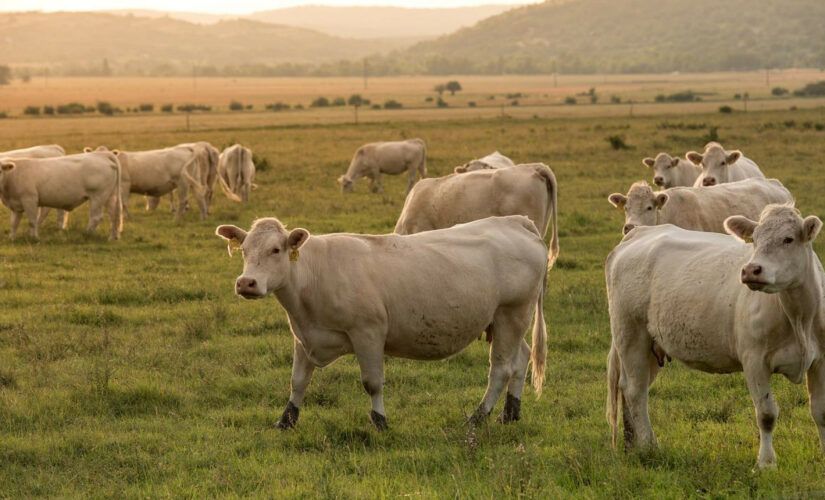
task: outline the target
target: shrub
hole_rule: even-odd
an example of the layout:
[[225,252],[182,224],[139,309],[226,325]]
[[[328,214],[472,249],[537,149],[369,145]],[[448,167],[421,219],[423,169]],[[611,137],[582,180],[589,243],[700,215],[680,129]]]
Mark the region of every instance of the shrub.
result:
[[657,102],[665,102],[666,98],[667,97],[663,94],[659,94],[655,96],[654,101]]
[[511,105],[513,106],[517,106],[519,105],[519,101],[515,99],[511,101]]
[[724,113],[728,114],[733,112],[733,108],[732,107],[727,105],[723,105],[718,108],[718,110],[720,113]]
[[47,105],[43,107],[43,113],[46,115],[54,115],[55,113],[55,109],[53,106]]
[[425,102],[433,102],[434,100],[435,99],[431,96],[429,96],[425,98]]
[[290,109],[290,105],[285,103],[279,102],[278,102],[271,104],[266,104],[265,109],[273,111],[277,111],[286,110]]
[[468,103],[468,107],[476,107],[476,102],[474,101],[469,101]]
[[337,97],[332,101],[331,105],[334,106],[345,106],[346,104],[346,99],[343,97]]
[[96,108],[95,106],[85,106],[84,111],[84,112],[91,113],[95,112]]
[[312,102],[309,107],[327,107],[331,104],[330,103],[328,99],[324,97],[319,97],[312,101]]
[[253,153],[252,160],[257,172],[263,172],[271,169],[272,165],[268,162],[268,158],[259,156]]
[[735,94],[734,94],[733,98],[736,100],[740,100],[742,96],[740,95],[742,94],[737,93]]
[[253,105],[251,104],[249,104],[245,106],[246,111],[247,110],[251,110],[253,109]]
[[377,104],[375,104],[371,106],[371,109],[377,110],[381,109],[381,105]]
[[[507,93],[506,96],[509,99],[514,99],[524,97],[526,97],[526,95],[524,95],[520,92],[516,92],[518,93]],[[494,96],[492,96],[490,97],[494,98]]]
[[7,112],[0,112],[0,119],[4,119],[8,118],[8,116]]
[[821,123],[815,123],[814,126],[815,130],[820,131],[821,131],[825,130],[825,125]]
[[165,104],[160,107],[162,112],[169,113],[173,112],[173,104]]
[[107,116],[111,116],[116,112],[116,108],[106,101],[98,101],[96,108],[99,113]]
[[153,104],[140,104],[139,107],[139,111],[144,112],[151,112],[155,109]]
[[611,135],[605,139],[611,146],[615,150],[621,150],[630,148],[626,143],[624,137],[619,135]]
[[196,111],[201,111],[208,112],[212,110],[211,106],[194,104],[189,103],[187,104],[177,106],[177,111],[190,113]]
[[785,88],[779,87],[775,87],[771,90],[771,94],[778,97],[783,96],[789,93],[789,90]]
[[240,102],[235,100],[232,100],[229,105],[229,109],[232,111],[241,111],[244,109],[244,105]]
[[400,109],[404,106],[399,102],[391,99],[391,100],[386,101],[384,104],[384,108],[387,109]]
[[577,104],[577,102],[576,98],[572,96],[565,97],[564,104],[569,105],[573,105]]
[[299,103],[300,104],[295,105],[293,109],[300,110],[304,109],[304,105]]
[[621,102],[621,97],[617,95],[612,95],[610,99],[610,102],[614,104],[620,104]]
[[444,108],[448,107],[448,103],[445,101],[440,97],[439,97],[436,103],[438,108]]
[[446,90],[450,91],[451,95],[455,95],[455,92],[463,90],[461,84],[457,81],[448,81],[445,86]]
[[[57,106],[57,114],[80,114],[84,113],[87,109],[82,103],[72,102],[67,104]],[[92,112],[94,109],[92,107]]]
[[35,116],[40,114],[40,107],[38,106],[30,106],[32,105],[28,106],[24,109],[24,114],[27,115],[33,115]]
[[796,90],[793,94],[800,97],[808,97],[825,96],[825,80],[821,81],[807,84],[804,88]]

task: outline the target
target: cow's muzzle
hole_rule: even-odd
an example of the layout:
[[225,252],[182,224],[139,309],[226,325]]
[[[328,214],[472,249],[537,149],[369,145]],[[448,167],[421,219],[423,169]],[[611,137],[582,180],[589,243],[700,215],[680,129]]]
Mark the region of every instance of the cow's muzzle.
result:
[[636,226],[637,225],[628,223],[629,224],[625,224],[623,228],[623,235],[627,235],[630,231],[636,227]]
[[655,185],[659,186],[663,186],[664,185],[664,181],[663,177],[659,176],[655,176],[653,180]]
[[709,186],[713,186],[717,184],[717,182],[716,178],[712,177],[707,177],[703,179],[703,186],[707,187]]
[[262,293],[258,287],[258,283],[254,278],[241,277],[237,279],[235,287],[236,294],[246,299],[259,299],[264,297],[266,293]]
[[769,284],[764,281],[764,270],[761,265],[751,263],[744,266],[741,271],[741,282],[746,285],[750,289],[756,291],[761,291]]

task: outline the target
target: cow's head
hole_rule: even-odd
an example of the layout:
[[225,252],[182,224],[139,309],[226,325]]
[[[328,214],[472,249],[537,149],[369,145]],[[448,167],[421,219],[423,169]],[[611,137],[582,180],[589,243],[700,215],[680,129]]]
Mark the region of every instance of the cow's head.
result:
[[346,175],[341,175],[337,180],[340,186],[342,193],[352,192],[354,188],[354,182],[351,178]]
[[668,194],[663,192],[655,193],[647,182],[641,181],[632,185],[626,196],[620,193],[613,193],[607,199],[614,207],[625,212],[625,224],[622,231],[624,235],[637,226],[648,226],[658,224],[658,211],[664,206],[668,199]]
[[726,219],[724,224],[727,232],[747,242],[753,242],[753,254],[748,262],[741,268],[741,281],[752,290],[770,293],[775,293],[798,286],[814,271],[812,264],[814,257],[812,245],[822,226],[821,219],[812,215],[803,219],[793,205],[768,205],[762,212],[759,223],[742,216],[733,216]]
[[284,286],[300,254],[299,249],[311,237],[307,230],[298,228],[288,231],[281,222],[274,218],[256,219],[249,233],[233,225],[221,225],[216,230],[216,234],[227,241],[230,256],[233,248],[240,247],[244,260],[243,274],[236,279],[235,292],[242,297],[248,299],[262,298]]
[[674,158],[666,153],[659,153],[655,159],[648,157],[643,159],[642,163],[649,168],[653,169],[653,182],[658,186],[668,188],[673,187],[674,175],[673,168],[679,165],[679,158]]
[[454,173],[462,173],[474,171],[479,170],[491,169],[495,168],[483,161],[476,159],[454,169]]
[[686,154],[686,158],[693,163],[702,168],[702,186],[712,186],[729,182],[729,172],[728,167],[740,159],[742,155],[740,151],[735,151],[727,152],[718,143],[712,142],[706,145],[704,154],[700,154],[696,152],[692,151]]

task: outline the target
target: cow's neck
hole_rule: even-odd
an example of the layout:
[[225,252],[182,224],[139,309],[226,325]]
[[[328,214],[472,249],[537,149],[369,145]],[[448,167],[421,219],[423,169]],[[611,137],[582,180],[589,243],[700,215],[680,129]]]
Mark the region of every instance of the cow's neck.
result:
[[811,252],[809,271],[805,274],[806,278],[800,285],[783,291],[778,294],[781,306],[793,329],[795,337],[803,356],[800,362],[800,368],[802,372],[807,370],[814,358],[822,356],[825,351],[825,313],[822,308],[825,303],[823,285],[825,278],[822,266],[815,254]]
[[284,285],[274,292],[277,299],[286,310],[292,319],[297,322],[297,327],[305,326],[312,317],[302,294],[306,295],[304,291],[314,288],[313,283],[317,281],[312,249],[315,245],[314,238],[310,238],[300,249],[297,260],[290,263],[289,275]]

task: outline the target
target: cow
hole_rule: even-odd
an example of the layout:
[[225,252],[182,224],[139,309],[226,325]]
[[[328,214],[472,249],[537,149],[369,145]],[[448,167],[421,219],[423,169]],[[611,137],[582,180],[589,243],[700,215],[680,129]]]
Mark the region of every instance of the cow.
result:
[[[437,360],[452,356],[464,349],[485,330],[492,335],[488,389],[469,423],[478,424],[488,417],[506,386],[507,396],[501,419],[504,423],[520,419],[520,403],[528,362],[532,360],[532,383],[539,396],[544,378],[547,333],[542,310],[548,252],[533,222],[523,216],[491,217],[445,229],[410,235],[331,234],[313,237],[305,228],[287,230],[277,218],[257,219],[249,232],[232,225],[218,226],[216,233],[233,245],[240,245],[244,258],[243,274],[235,280],[235,294],[252,300],[273,294],[286,311],[295,341],[290,399],[277,425],[283,429],[294,427],[314,368],[325,366],[344,354],[355,354],[360,367],[362,384],[372,401],[371,422],[381,431],[388,427],[383,403],[384,355],[420,360]],[[533,316],[532,350],[523,337]]]
[[[199,153],[203,153],[195,145],[180,145],[169,148],[136,152],[120,151],[118,158],[122,166],[121,188],[124,214],[128,216],[128,201],[130,193],[137,193],[158,198],[178,189],[178,207],[175,213],[175,220],[179,223],[186,208],[188,190],[191,189],[199,206],[201,218],[206,219],[208,212],[206,196],[207,189],[200,181]],[[100,146],[97,151],[106,151],[105,146]],[[83,150],[88,152],[92,149],[87,147]],[[153,208],[147,202],[147,209]]]
[[119,239],[122,228],[122,204],[119,187],[121,178],[121,168],[116,152],[94,152],[51,158],[0,159],[0,198],[12,211],[10,238],[14,238],[24,211],[30,224],[32,237],[38,240],[38,206],[49,207],[70,211],[88,200],[90,217],[87,233],[92,233],[103,218],[104,206],[108,209],[111,225],[110,239]]
[[[179,144],[180,147],[189,147],[193,148],[197,157],[197,167],[199,174],[198,179],[205,189],[205,195],[207,207],[207,215],[212,202],[214,191],[214,187],[218,177],[217,173],[218,169],[219,153],[217,149],[208,142],[200,141],[201,142]],[[159,204],[160,198],[155,196],[147,196],[146,205],[147,210],[155,210]],[[169,195],[172,211],[175,211],[175,193],[173,190]],[[188,209],[188,199],[183,202]]]
[[54,144],[49,145],[40,145],[27,148],[0,152],[0,158],[47,158],[63,156],[65,155],[65,150],[61,146]]
[[625,213],[625,223],[622,230],[623,234],[630,232],[634,227],[664,224],[673,224],[684,229],[724,233],[724,220],[731,215],[743,215],[754,218],[758,216],[764,207],[772,203],[785,203],[793,201],[792,195],[778,180],[753,178],[740,181],[704,187],[676,187],[656,192],[644,181],[634,183],[626,196],[619,193],[612,193],[607,200],[614,206]]
[[462,173],[485,169],[497,169],[513,167],[515,164],[511,159],[497,151],[496,151],[482,158],[472,160],[469,162],[461,166],[455,167],[454,172],[457,173]]
[[234,201],[248,201],[250,190],[256,187],[253,181],[255,174],[255,166],[252,160],[252,154],[249,149],[238,144],[225,148],[220,154],[218,166],[218,178],[222,189],[227,197]]
[[693,186],[701,173],[701,169],[689,161],[676,157],[671,157],[668,153],[661,152],[654,158],[647,157],[642,160],[642,164],[649,168],[653,169],[654,173],[653,183],[658,186],[667,189],[672,187],[685,186]]
[[409,172],[409,182],[405,193],[409,193],[416,181],[416,174],[422,179],[427,177],[426,160],[426,147],[424,141],[416,138],[402,141],[369,143],[359,147],[352,159],[346,174],[339,177],[338,182],[343,192],[353,192],[355,182],[358,178],[367,177],[371,182],[371,188],[373,192],[383,192],[383,187],[380,174],[398,175],[405,172]]
[[693,151],[686,153],[686,159],[701,167],[702,172],[695,182],[694,187],[710,186],[752,178],[766,178],[755,162],[747,158],[739,151],[726,151],[719,143],[710,142],[706,145],[703,155]]
[[672,225],[639,228],[629,233],[608,257],[605,268],[612,340],[607,365],[607,418],[612,428],[614,447],[619,434],[618,410],[620,400],[626,446],[644,448],[658,445],[648,416],[648,391],[661,366],[651,348],[654,342],[669,356],[694,369],[712,373],[743,372],[756,412],[760,436],[758,467],[771,468],[777,463],[771,440],[778,410],[770,389],[771,374],[778,373],[799,384],[806,377],[811,413],[819,431],[820,445],[825,448],[825,272],[811,245],[823,224],[815,215],[803,219],[792,205],[770,205],[763,210],[757,222],[742,216],[731,216],[724,222],[729,235],[688,231]]
[[407,197],[394,230],[398,234],[409,234],[450,227],[454,225],[492,216],[523,215],[531,218],[544,238],[552,218],[553,231],[550,241],[549,266],[553,265],[559,253],[557,215],[558,189],[556,179],[551,169],[542,163],[521,164],[510,168],[477,170],[464,174],[451,174],[445,177],[424,179],[418,182]]

